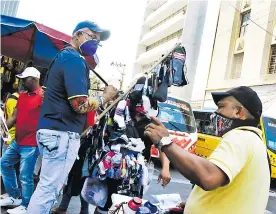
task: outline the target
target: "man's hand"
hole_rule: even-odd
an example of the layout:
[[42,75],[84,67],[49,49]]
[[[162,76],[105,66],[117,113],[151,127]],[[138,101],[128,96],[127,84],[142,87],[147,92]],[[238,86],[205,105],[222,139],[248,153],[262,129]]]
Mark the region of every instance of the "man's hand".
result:
[[186,204],[186,202],[185,201],[181,201],[179,205],[177,206],[184,209]]
[[155,117],[152,117],[152,124],[151,122],[148,126],[147,124],[144,134],[149,137],[154,144],[158,144],[163,137],[168,137],[169,135],[169,133],[167,129],[160,120]]
[[170,184],[171,178],[170,171],[168,170],[162,169],[158,178],[158,183],[160,183],[162,179],[162,186],[165,187],[169,182]]
[[118,90],[113,86],[111,85],[109,85],[105,87],[103,94],[103,102],[104,104],[109,102],[115,99],[116,97],[117,99],[118,94]]

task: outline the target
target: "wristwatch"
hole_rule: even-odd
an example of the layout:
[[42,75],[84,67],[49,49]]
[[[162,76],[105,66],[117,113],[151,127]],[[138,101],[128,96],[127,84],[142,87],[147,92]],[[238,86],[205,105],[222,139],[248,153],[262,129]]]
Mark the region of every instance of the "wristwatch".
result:
[[163,137],[160,141],[156,146],[159,150],[160,151],[161,151],[162,147],[172,144],[172,140],[171,137],[167,136],[169,137]]

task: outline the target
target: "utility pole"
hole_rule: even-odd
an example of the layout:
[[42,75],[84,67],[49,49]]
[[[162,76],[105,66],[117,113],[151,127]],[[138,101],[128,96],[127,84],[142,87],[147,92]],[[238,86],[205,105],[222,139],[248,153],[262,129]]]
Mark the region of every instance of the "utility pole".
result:
[[120,86],[120,90],[122,90],[123,82],[124,82],[125,70],[126,64],[124,64],[117,62],[111,62],[110,66],[111,64],[111,66],[115,66],[120,74],[121,76],[120,80],[119,78]]

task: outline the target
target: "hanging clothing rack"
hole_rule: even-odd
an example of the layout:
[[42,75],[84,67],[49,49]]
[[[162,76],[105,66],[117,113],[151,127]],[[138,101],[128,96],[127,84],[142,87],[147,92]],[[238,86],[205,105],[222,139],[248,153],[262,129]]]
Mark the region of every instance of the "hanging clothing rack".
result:
[[[138,78],[134,81],[134,82],[129,88],[125,90],[123,94],[121,95],[106,108],[101,114],[96,117],[96,121],[95,122],[99,121],[104,115],[108,112],[121,100],[130,92],[135,85]],[[171,52],[175,50],[181,43],[179,40],[170,50],[156,61],[156,63],[144,72],[143,73],[143,74],[147,74],[148,73],[158,65],[171,54]],[[82,136],[85,136],[87,132],[91,127],[88,127],[82,134]]]

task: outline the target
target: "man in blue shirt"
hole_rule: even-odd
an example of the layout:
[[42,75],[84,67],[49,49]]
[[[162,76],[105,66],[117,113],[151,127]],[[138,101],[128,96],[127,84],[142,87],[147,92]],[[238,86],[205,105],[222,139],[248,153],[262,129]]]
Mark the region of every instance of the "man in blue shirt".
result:
[[88,97],[89,82],[89,68],[83,56],[88,56],[93,57],[96,52],[99,42],[109,39],[110,31],[101,29],[97,24],[89,21],[85,21],[78,24],[73,32],[71,45],[60,52],[57,56],[50,68],[45,79],[44,86],[45,93],[38,126],[37,137],[37,141],[42,159],[42,164],[40,180],[29,204],[27,213],[32,214],[48,214],[50,213],[55,201],[67,179],[69,173],[77,156],[80,144],[80,134],[84,129],[88,112],[95,110],[101,105],[111,101],[117,96],[118,92],[113,86],[106,86],[102,97]]

